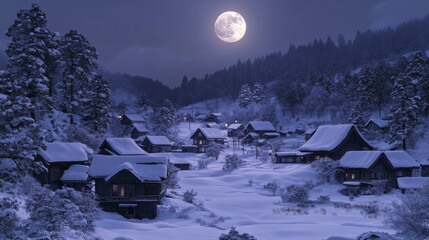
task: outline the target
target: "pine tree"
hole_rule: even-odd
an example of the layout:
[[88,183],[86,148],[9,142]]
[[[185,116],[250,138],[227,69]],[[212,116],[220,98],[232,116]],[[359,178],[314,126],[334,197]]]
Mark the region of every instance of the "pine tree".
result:
[[87,40],[84,35],[80,34],[77,31],[73,30],[63,36],[60,42],[60,46],[61,58],[60,57],[62,81],[59,86],[61,96],[59,98],[61,99],[60,106],[62,111],[69,114],[71,125],[75,122],[73,117],[76,113],[85,121],[90,115],[88,106],[92,100],[90,97],[92,85],[91,81],[95,73],[97,67],[96,60],[98,57],[96,50]]
[[262,84],[258,83],[256,83],[253,88],[252,94],[251,95],[254,102],[258,103],[264,100],[266,96],[266,92],[264,86]]
[[165,99],[162,103],[161,105],[154,107],[154,112],[152,117],[153,125],[153,129],[156,133],[164,135],[168,135],[168,129],[174,124],[175,120],[175,110],[173,105],[169,100]]
[[9,61],[6,68],[9,73],[9,77],[15,89],[15,93],[30,100],[30,102],[34,107],[30,108],[32,118],[40,122],[46,112],[52,110],[52,100],[50,96],[50,89],[52,78],[48,75],[55,67],[55,60],[58,54],[56,49],[55,34],[51,32],[46,28],[47,22],[45,14],[40,9],[37,5],[33,4],[30,10],[19,10],[17,17],[12,26],[9,27],[5,34],[13,40],[8,46],[6,52],[9,58]]
[[417,84],[419,96],[421,97],[421,104],[426,117],[428,116],[429,108],[429,60],[424,52],[418,52],[412,56],[408,63],[406,68],[406,72],[411,78],[413,82]]
[[238,100],[239,102],[239,106],[243,108],[247,108],[247,106],[251,104],[253,100],[251,88],[246,84],[244,84],[241,88],[240,92],[239,93]]
[[411,137],[414,132],[414,129],[418,122],[418,118],[419,106],[420,97],[416,95],[416,88],[411,79],[408,75],[404,74],[399,74],[395,79],[395,81],[392,93],[392,105],[390,109],[390,137],[392,141],[402,141],[403,147],[405,150],[407,141],[409,142]]
[[349,122],[350,122],[356,126],[360,131],[364,131],[365,121],[363,116],[363,112],[359,104],[356,104],[351,113],[349,117]]
[[370,66],[369,65],[365,65],[361,71],[358,78],[358,87],[357,85],[358,101],[359,107],[364,111],[368,110],[372,110],[373,103],[375,94],[374,83],[374,74]]
[[88,118],[86,122],[90,130],[100,135],[104,135],[107,131],[109,127],[110,117],[110,90],[109,85],[106,80],[103,79],[101,75],[96,75],[92,81],[93,85],[93,89],[89,96],[91,100],[89,107],[89,114]]

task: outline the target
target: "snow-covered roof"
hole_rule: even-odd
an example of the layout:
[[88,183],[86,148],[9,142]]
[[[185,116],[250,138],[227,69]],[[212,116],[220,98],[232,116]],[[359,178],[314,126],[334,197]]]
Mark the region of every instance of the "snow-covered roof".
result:
[[40,149],[38,153],[42,157],[49,163],[58,162],[81,162],[88,161],[88,154],[92,154],[93,150],[88,147],[84,144],[76,142],[71,143],[63,142],[54,142],[50,143],[46,143],[46,150]]
[[224,115],[221,113],[212,113],[210,114],[216,117],[221,117]]
[[165,136],[151,136],[149,135],[145,137],[150,141],[148,142],[150,142],[154,145],[170,145],[172,144],[169,139]]
[[169,161],[167,157],[163,156],[149,156],[145,155],[135,156],[104,155],[95,155],[92,161],[89,171],[91,177],[98,178],[106,178],[107,181],[116,174],[122,170],[128,170],[132,173],[142,181],[158,181],[167,177],[167,167]]
[[245,137],[246,138],[250,136],[250,137],[255,138],[259,138],[259,135],[258,134],[254,132],[252,132],[248,133]]
[[316,131],[310,139],[299,148],[300,151],[332,151],[342,143],[352,129],[354,128],[360,136],[362,140],[366,142],[368,146],[371,146],[359,132],[354,126],[353,124],[342,124],[340,125],[327,125],[319,126]]
[[378,118],[370,118],[366,124],[365,123],[365,127],[366,127],[372,122],[378,126],[379,128],[383,128],[388,127],[389,123],[387,120],[380,119]]
[[87,181],[89,176],[88,172],[89,168],[90,167],[86,165],[82,165],[77,164],[70,166],[69,169],[65,170],[63,175],[61,178],[62,181]]
[[252,126],[255,131],[276,131],[276,130],[272,123],[267,121],[250,121],[246,127],[246,128],[250,125]]
[[421,166],[405,151],[349,151],[341,158],[339,163],[342,167],[349,168],[361,168],[366,169],[372,166],[375,162],[380,156],[381,154],[385,155],[387,159],[394,168],[417,168]]
[[141,115],[133,113],[125,113],[124,115],[133,122],[143,122],[145,121]]
[[290,152],[275,152],[274,155],[277,156],[281,156],[279,157],[286,156],[298,156],[298,153],[300,152],[292,151]]
[[207,127],[212,128],[216,128],[217,127],[217,123],[211,122],[210,122],[206,124]]
[[143,133],[147,133],[150,131],[146,128],[145,124],[141,123],[133,123],[132,126],[139,132]]
[[384,151],[384,153],[394,168],[419,168],[420,166],[407,152],[403,151]]
[[107,138],[105,141],[111,146],[113,150],[117,152],[120,155],[142,155],[147,154],[144,150],[140,148],[132,138]]
[[397,178],[397,180],[398,188],[403,189],[418,189],[422,188],[426,185],[429,185],[429,177],[400,177],[402,178]]
[[241,125],[242,127],[242,124],[236,123],[232,124],[231,123],[228,127],[228,130],[234,130],[240,128]]
[[[222,133],[221,133],[219,129],[213,128],[198,128],[196,131],[200,130],[204,136],[208,139],[223,139],[225,138]],[[194,132],[193,136],[195,134]]]
[[421,165],[422,166],[429,166],[429,161],[423,161],[418,163]]
[[263,136],[276,137],[280,136],[280,134],[276,132],[266,132],[268,133],[264,133]]
[[370,167],[374,164],[374,162],[378,159],[382,152],[380,151],[350,151],[345,153],[343,157],[340,159],[339,163],[342,167],[351,168],[361,168],[366,169]]

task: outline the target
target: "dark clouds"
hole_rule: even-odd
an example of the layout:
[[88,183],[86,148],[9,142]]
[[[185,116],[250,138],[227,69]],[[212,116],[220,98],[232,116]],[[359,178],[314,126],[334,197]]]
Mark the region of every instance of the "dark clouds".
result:
[[[425,0],[272,0],[259,1],[255,0],[218,0],[214,1],[192,0],[159,0],[155,1],[137,0],[125,0],[121,1],[111,0],[76,0],[72,1],[62,0],[19,1],[5,0],[0,2],[0,31],[5,31],[12,23],[17,11],[22,8],[29,8],[32,2],[38,3],[47,14],[50,29],[63,34],[73,28],[86,35],[100,53],[100,65],[110,71],[142,75],[160,80],[171,86],[178,85],[184,75],[201,77],[202,75],[230,65],[240,59],[244,60],[279,50],[286,50],[290,43],[300,44],[309,42],[316,38],[324,39],[329,35],[335,40],[338,34],[342,33],[348,38],[353,37],[357,30],[375,29],[398,24],[406,20],[424,16],[429,13],[429,1]],[[246,19],[247,31],[243,39],[236,43],[223,43],[216,36],[213,29],[214,21],[221,12],[230,10],[237,11]],[[4,36],[0,36],[0,48],[4,48],[9,40]]]

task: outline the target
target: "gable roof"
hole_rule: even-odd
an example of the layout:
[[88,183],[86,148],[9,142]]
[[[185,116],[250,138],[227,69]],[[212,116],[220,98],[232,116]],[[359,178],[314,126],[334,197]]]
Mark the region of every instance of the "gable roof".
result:
[[133,128],[135,128],[138,132],[145,133],[149,133],[149,131],[146,127],[145,124],[141,123],[134,123],[132,124]]
[[62,181],[87,181],[89,177],[88,170],[89,170],[89,166],[85,165],[73,164],[75,165],[70,166],[69,169],[65,170],[63,175],[61,178]]
[[57,162],[81,162],[88,161],[88,155],[93,153],[93,150],[88,147],[84,144],[77,142],[70,143],[64,142],[54,142],[50,143],[46,143],[46,150],[40,149],[38,153],[46,161],[50,163]]
[[205,128],[199,127],[191,136],[191,138],[200,130],[203,135],[208,139],[225,139],[225,138],[222,133],[221,133],[219,129],[213,128]]
[[302,145],[299,149],[301,151],[331,151],[338,147],[344,141],[351,131],[355,131],[361,139],[368,147],[373,148],[360,133],[353,124],[343,124],[339,125],[323,125],[318,127],[316,131],[309,140]]
[[366,124],[365,123],[365,127],[366,127],[372,122],[380,128],[385,128],[389,126],[389,121],[377,118],[370,118]]
[[339,162],[342,167],[349,168],[359,168],[366,169],[371,167],[382,154],[386,157],[388,161],[392,166],[394,168],[419,168],[420,166],[407,152],[403,151],[349,151],[341,158]]
[[235,130],[243,126],[244,125],[237,123],[233,123],[235,124],[231,124],[228,126],[228,130]]
[[146,136],[146,137],[150,143],[152,143],[154,145],[172,145],[169,139],[165,136],[151,136],[150,135]]
[[249,125],[253,127],[254,131],[276,131],[276,130],[272,123],[267,121],[250,121],[246,126],[247,129],[249,126]]
[[140,148],[132,138],[106,138],[106,140],[105,140],[115,152],[120,155],[142,155],[147,154],[144,150]]
[[143,122],[145,121],[141,115],[133,113],[125,113],[124,116],[125,116],[133,122]]
[[95,155],[92,161],[89,171],[90,176],[96,178],[105,178],[107,182],[115,175],[119,172],[123,170],[128,170],[140,180],[143,181],[159,181],[167,177],[167,168],[169,161],[167,157],[163,156],[149,156],[145,155],[135,156],[104,155],[103,155]]
[[221,117],[224,115],[222,113],[218,113],[214,112],[216,113],[211,113],[210,115],[217,117]]
[[258,134],[254,132],[252,132],[248,133],[245,137],[246,138],[250,137],[255,138],[259,138],[259,135]]

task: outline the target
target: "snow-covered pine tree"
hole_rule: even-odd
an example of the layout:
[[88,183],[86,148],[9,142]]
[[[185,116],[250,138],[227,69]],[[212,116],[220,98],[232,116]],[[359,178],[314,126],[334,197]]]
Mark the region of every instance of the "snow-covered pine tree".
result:
[[369,65],[365,65],[361,71],[360,71],[358,79],[357,91],[358,95],[358,102],[359,106],[362,110],[362,112],[368,110],[372,110],[372,106],[374,105],[374,98],[375,94],[374,81],[374,74],[372,69]]
[[[33,160],[39,147],[42,146],[42,138],[40,128],[31,115],[34,109],[34,106],[28,97],[19,95],[16,91],[22,88],[17,87],[15,88],[6,89],[1,88],[0,93],[0,158],[8,158],[14,160],[20,173],[23,174],[28,173],[35,165]],[[8,74],[3,73],[0,77],[0,86],[8,85],[11,81]]]
[[390,109],[390,130],[389,134],[392,141],[401,141],[403,145],[403,149],[406,149],[406,143],[410,141],[416,125],[417,125],[419,120],[418,118],[420,97],[417,94],[416,86],[413,83],[411,77],[408,75],[401,73],[396,77],[392,93],[392,105]]
[[361,131],[363,131],[364,130],[365,122],[362,109],[360,106],[360,104],[356,104],[354,108],[352,110],[348,120],[349,120],[349,122],[353,124]]
[[91,131],[100,135],[104,135],[107,131],[109,127],[110,117],[110,90],[108,82],[102,78],[102,76],[97,74],[92,81],[93,85],[92,91],[89,97],[91,98],[89,109],[89,114],[88,118],[86,122],[88,126]]
[[426,117],[428,116],[429,108],[429,60],[424,52],[418,52],[411,57],[407,65],[406,69],[406,73],[410,76],[412,81],[417,84],[419,96],[421,97],[421,106],[424,112]]
[[248,84],[244,84],[241,88],[238,98],[239,104],[240,107],[245,108],[253,102],[253,98],[251,89],[249,85]]
[[87,40],[84,35],[80,34],[76,30],[72,30],[61,38],[59,51],[61,52],[60,65],[62,80],[58,85],[60,93],[60,107],[62,111],[69,114],[71,124],[74,124],[75,121],[73,117],[76,113],[78,115],[83,119],[88,118],[90,108],[87,107],[91,101],[90,96],[92,85],[91,81],[95,73],[97,67],[96,60],[98,57],[96,50]]
[[252,94],[251,96],[253,101],[257,103],[261,102],[262,101],[266,98],[266,94],[265,87],[260,83],[256,83],[253,88]]
[[52,80],[49,75],[49,72],[55,69],[56,59],[58,52],[56,49],[55,34],[49,31],[46,26],[47,22],[44,12],[35,4],[28,10],[20,10],[12,26],[9,27],[5,34],[13,40],[8,46],[6,53],[9,57],[9,61],[6,68],[10,76],[8,77],[15,89],[15,93],[23,97],[28,98],[33,106],[30,110],[31,112],[31,117],[37,121],[41,121],[45,114],[52,110],[52,100],[50,96],[50,84]]
[[168,133],[168,129],[174,124],[175,120],[175,109],[172,103],[168,99],[164,99],[160,105],[153,108],[152,122],[153,124],[153,131],[158,134],[167,135]]

